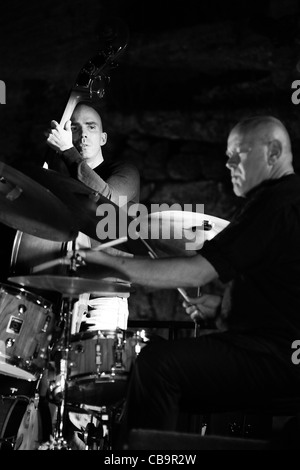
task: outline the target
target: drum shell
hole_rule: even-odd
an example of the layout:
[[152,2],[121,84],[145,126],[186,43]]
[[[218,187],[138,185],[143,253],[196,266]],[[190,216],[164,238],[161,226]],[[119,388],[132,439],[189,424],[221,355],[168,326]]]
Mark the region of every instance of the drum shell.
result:
[[[19,231],[17,231],[14,238],[11,255],[9,276],[25,276],[33,274],[33,268],[45,263],[61,259],[67,253],[67,243],[58,242],[44,239]],[[56,310],[56,304],[59,311],[61,303],[61,295],[56,292],[30,288],[30,291],[39,295],[50,301],[53,305],[53,309]],[[58,264],[54,265],[42,271],[43,274],[60,275],[67,275],[67,265]]]
[[[102,330],[101,333],[91,332],[81,333],[71,336],[69,359],[70,371],[68,385],[68,402],[75,404],[84,404],[96,406],[109,406],[114,405],[125,398],[129,379],[132,367],[141,348],[147,343],[139,336],[139,332],[129,331],[108,331]],[[55,360],[58,372],[56,376],[56,380],[50,386],[52,393],[53,401],[60,399],[62,391],[60,387],[59,360],[59,351]]]
[[55,324],[55,320],[51,304],[43,298],[27,291],[10,285],[0,284],[0,373],[11,376],[27,380],[37,380],[45,366],[48,355],[48,347],[50,343]]
[[104,373],[110,374],[118,370],[129,373],[132,366],[135,360],[136,356],[135,348],[138,341],[135,337],[127,337],[126,331],[110,330],[101,330],[101,332],[89,332],[71,336],[70,350],[69,354],[70,364],[70,378],[76,378],[91,374],[100,375]]

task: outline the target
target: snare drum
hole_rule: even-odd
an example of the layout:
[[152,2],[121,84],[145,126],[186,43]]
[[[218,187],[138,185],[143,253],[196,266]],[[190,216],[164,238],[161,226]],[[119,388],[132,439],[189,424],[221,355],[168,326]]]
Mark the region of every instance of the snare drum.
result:
[[54,316],[51,303],[43,298],[22,289],[4,284],[0,284],[0,373],[25,380],[33,381],[37,380],[45,367],[48,354],[48,349],[54,328]]
[[[78,403],[99,406],[109,406],[117,403],[125,397],[130,373],[131,369],[140,350],[146,343],[144,339],[137,333],[129,333],[118,329],[113,331],[106,330],[82,333],[72,336],[70,345],[69,358],[70,371],[68,385],[68,401],[75,404]],[[55,397],[59,397],[61,393],[59,374],[55,383],[51,388]]]

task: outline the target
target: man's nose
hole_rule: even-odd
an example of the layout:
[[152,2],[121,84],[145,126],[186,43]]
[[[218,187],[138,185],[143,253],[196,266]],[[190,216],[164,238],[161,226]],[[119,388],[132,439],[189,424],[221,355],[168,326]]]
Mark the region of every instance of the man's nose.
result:
[[228,157],[228,159],[226,163],[226,167],[230,169],[233,168],[234,168],[239,164],[240,160],[238,154],[233,154],[232,156]]

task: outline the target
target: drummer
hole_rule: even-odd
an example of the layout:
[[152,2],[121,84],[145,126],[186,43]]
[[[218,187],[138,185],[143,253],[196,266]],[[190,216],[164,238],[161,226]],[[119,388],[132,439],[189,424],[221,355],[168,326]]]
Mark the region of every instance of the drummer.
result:
[[300,336],[300,181],[294,170],[290,137],[283,123],[273,116],[255,116],[247,118],[236,124],[228,136],[226,166],[230,170],[234,193],[245,201],[228,226],[213,238],[205,243],[195,256],[158,259],[124,259],[84,250],[78,253],[88,261],[117,269],[129,276],[133,283],[154,288],[201,287],[218,278],[227,285],[223,297],[205,294],[184,304],[187,313],[195,320],[214,319],[216,327],[213,332],[203,330],[199,337],[154,343],[143,349],[136,360],[127,398],[128,414],[128,428],[176,431],[179,410],[204,413],[252,408],[257,404],[268,403],[274,398],[299,396],[300,368],[292,362],[293,344]]
[[[81,182],[117,205],[137,203],[139,199],[140,187],[140,177],[137,168],[128,162],[114,161],[105,161],[102,150],[107,141],[107,134],[103,128],[100,105],[90,102],[81,101],[74,110],[70,120],[63,126],[53,119],[51,123],[51,128],[48,134],[47,144],[57,152],[52,157],[47,166],[52,169],[69,175]],[[117,328],[126,329],[128,316],[128,293],[121,296],[107,298],[86,294],[82,294],[76,304],[73,318],[72,333],[76,333],[80,330],[113,330]],[[80,232],[76,241],[78,247],[95,247],[101,243],[97,240],[91,239]],[[131,255],[115,248],[110,248],[109,253],[125,256]],[[85,308],[88,301],[88,310]]]

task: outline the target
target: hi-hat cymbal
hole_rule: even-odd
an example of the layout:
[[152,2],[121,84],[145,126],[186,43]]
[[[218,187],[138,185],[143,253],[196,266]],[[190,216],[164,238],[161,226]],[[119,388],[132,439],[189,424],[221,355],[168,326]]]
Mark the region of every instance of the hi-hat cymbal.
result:
[[26,175],[12,167],[0,161],[0,221],[12,228],[45,239],[55,241],[67,241],[75,239],[78,233],[78,227],[72,214],[61,200],[50,191]]
[[[29,176],[55,194],[67,207],[71,211],[79,226],[79,231],[93,239],[102,243],[118,239],[122,237],[127,237],[127,241],[118,245],[118,249],[134,254],[143,255],[149,254],[146,247],[141,238],[131,239],[128,233],[128,226],[131,220],[124,208],[118,206],[102,195],[75,179],[50,169],[35,167],[30,167],[25,171]],[[104,210],[99,211],[99,208]]]
[[150,240],[150,244],[157,255],[183,255],[187,256],[194,255],[196,250],[200,249],[206,240],[210,240],[225,228],[229,223],[229,221],[202,213],[185,211],[165,211],[150,213],[149,216],[141,221],[141,237]]
[[98,280],[87,278],[83,278],[72,276],[46,275],[29,275],[27,276],[15,276],[8,279],[9,281],[19,285],[39,289],[43,289],[49,291],[55,291],[67,296],[77,296],[86,293],[92,293],[101,296],[108,296],[112,295],[115,296],[119,294],[130,293],[132,289],[130,283],[120,281],[104,280],[106,279]]
[[[111,279],[115,279],[119,281],[127,281],[129,280],[128,276],[113,268],[98,264],[91,263],[91,264],[76,262],[76,272],[79,278],[92,278],[94,281],[103,280],[107,278]],[[64,273],[62,271],[59,275],[67,275],[68,276],[69,270],[72,264],[71,258],[67,256],[59,258],[53,260],[44,262],[37,265],[32,266],[30,274],[39,275],[44,275],[53,274],[52,269],[58,266],[64,266],[65,268]]]

